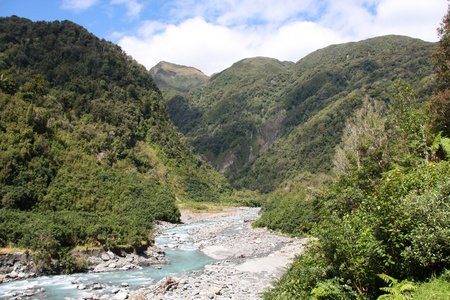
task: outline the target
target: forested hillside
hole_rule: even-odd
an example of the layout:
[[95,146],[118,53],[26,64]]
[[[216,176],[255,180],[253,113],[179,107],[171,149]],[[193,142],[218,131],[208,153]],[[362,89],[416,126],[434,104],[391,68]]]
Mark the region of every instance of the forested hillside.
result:
[[245,59],[211,78],[208,84],[185,95],[178,95],[168,99],[169,111],[174,124],[186,135],[196,149],[207,157],[217,169],[225,174],[235,186],[267,192],[275,190],[285,181],[293,179],[303,172],[317,173],[328,172],[332,169],[332,159],[336,145],[340,142],[346,117],[362,105],[364,99],[369,98],[380,101],[385,105],[389,104],[396,80],[405,80],[416,90],[419,101],[424,102],[433,90],[431,54],[436,48],[436,44],[401,36],[385,36],[358,42],[330,46],[310,54],[295,64],[267,58]]
[[126,245],[138,247],[153,240],[149,233],[154,219],[178,221],[180,215],[174,201],[218,201],[230,195],[231,189],[227,181],[194,153],[191,148],[177,132],[169,118],[167,106],[149,72],[112,43],[99,39],[71,21],[35,22],[14,16],[0,19],[0,246],[14,246],[37,251],[50,269],[50,256],[63,256],[64,249],[86,244],[107,247]]
[[[397,81],[391,89],[385,89],[381,97],[364,97],[363,104],[346,116],[339,143],[332,154],[333,179],[303,174],[284,189],[280,189],[268,196],[264,205],[266,211],[255,225],[296,235],[309,235],[315,238],[295,260],[281,279],[275,282],[275,288],[266,292],[264,299],[450,299],[450,166],[450,132],[448,124],[450,109],[450,75],[449,71],[450,53],[450,8],[439,31],[441,41],[431,57],[435,73],[432,86],[427,78],[415,82],[415,89],[405,81],[414,80],[413,76],[401,76],[404,81]],[[417,74],[422,71],[414,58],[404,58],[403,64],[415,66]],[[369,78],[376,69],[366,74]],[[434,87],[429,97],[430,86]]]

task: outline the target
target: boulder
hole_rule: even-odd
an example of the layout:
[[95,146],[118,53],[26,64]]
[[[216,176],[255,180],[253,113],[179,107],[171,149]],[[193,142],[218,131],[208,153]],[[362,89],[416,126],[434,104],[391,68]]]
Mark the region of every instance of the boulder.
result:
[[128,299],[129,295],[128,292],[124,291],[121,291],[119,292],[110,299],[115,300],[123,300]]

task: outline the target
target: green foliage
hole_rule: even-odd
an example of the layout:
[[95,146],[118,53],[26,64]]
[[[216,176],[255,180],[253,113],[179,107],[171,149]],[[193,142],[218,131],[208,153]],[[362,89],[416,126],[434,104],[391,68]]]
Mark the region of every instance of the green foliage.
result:
[[[330,46],[312,53],[294,64],[267,58],[255,58],[242,60],[220,73],[214,75],[206,85],[187,94],[174,96],[168,100],[170,115],[175,124],[199,152],[205,155],[215,168],[223,172],[236,187],[260,191],[266,193],[276,190],[284,181],[293,179],[301,172],[326,173],[331,171],[335,147],[340,143],[346,120],[355,110],[360,108],[367,97],[381,107],[389,105],[398,79],[408,81],[417,92],[417,100],[423,104],[433,91],[431,56],[437,45],[401,36],[385,36],[360,42]],[[385,168],[380,157],[372,155]]]
[[[378,166],[376,160],[364,161],[364,155],[370,147],[364,146],[373,142],[365,137],[352,144],[352,137],[369,135],[374,126],[364,123],[370,114],[363,113],[361,118],[353,118],[345,133],[355,129],[356,134],[344,136],[341,150],[346,149],[344,157],[348,166],[328,189],[316,195],[313,213],[317,222],[308,233],[318,238],[316,246],[307,249],[294,263],[298,269],[311,270],[310,263],[303,259],[315,253],[327,271],[313,283],[299,281],[297,272],[290,268],[285,278],[280,279],[272,292],[280,296],[285,291],[301,291],[304,299],[311,298],[314,293],[330,298],[337,294],[340,298],[351,297],[363,299],[411,299],[414,286],[410,280],[423,281],[435,274],[441,274],[449,265],[449,201],[450,190],[449,186],[450,168],[447,161],[443,161],[439,152],[446,148],[446,141],[441,135],[430,132],[428,119],[420,108],[415,106],[414,94],[407,85],[400,84],[392,102],[391,112],[385,118],[392,121],[378,128],[380,132],[372,136],[392,136],[385,142],[383,160],[387,164],[376,172],[370,171]],[[338,294],[344,290],[344,283],[352,289],[343,296]],[[383,287],[378,274],[391,274],[380,277],[391,286]],[[348,156],[349,152],[356,155],[355,160]],[[381,296],[381,291],[390,293]],[[267,299],[271,299],[269,292]]]
[[439,276],[434,276],[427,281],[420,284],[417,288],[413,293],[413,299],[418,300],[444,300],[450,298],[450,274],[448,269]]
[[338,278],[333,277],[331,269],[319,248],[318,242],[311,242],[305,251],[297,257],[278,281],[274,282],[274,288],[265,292],[264,299],[278,300],[285,299],[356,299],[356,294],[352,287]]
[[117,46],[97,38],[81,27],[68,21],[58,22],[34,22],[14,16],[0,19],[0,64],[2,68],[0,90],[0,206],[2,217],[0,224],[0,245],[17,245],[35,251],[43,268],[54,269],[51,258],[58,258],[70,272],[83,268],[83,261],[70,257],[68,249],[85,244],[93,244],[107,248],[128,245],[136,248],[151,241],[149,234],[155,219],[173,222],[179,221],[180,214],[175,202],[176,197],[192,201],[221,201],[230,197],[233,191],[225,179],[197,155],[176,130],[169,118],[167,105],[147,70],[129,57]]
[[388,300],[408,300],[413,299],[411,293],[416,289],[416,285],[412,282],[406,280],[399,282],[396,279],[385,274],[378,274],[379,277],[389,285],[389,287],[381,287],[380,290],[388,293],[383,295],[382,295],[377,298],[379,300],[387,299]]
[[[263,208],[263,213],[260,218],[252,225],[258,227],[265,227],[269,229],[293,235],[303,235],[309,232],[313,224],[318,220],[319,216],[318,211],[319,211],[318,204],[315,197],[317,192],[330,183],[330,177],[323,174],[318,175],[314,175],[310,173],[303,173],[298,176],[275,192],[259,196],[261,200],[260,204]],[[256,195],[256,192],[251,193]]]
[[443,17],[441,25],[438,29],[440,39],[438,48],[432,55],[434,67],[437,74],[436,79],[437,87],[430,102],[429,109],[429,113],[432,118],[432,126],[437,131],[444,131],[446,137],[450,134],[449,122],[450,112],[450,69],[447,62],[450,61],[450,11],[448,8],[446,15]]
[[270,202],[266,204],[265,208],[267,209],[258,221],[254,223],[254,226],[261,227],[266,227],[272,230],[278,230],[288,234],[301,235],[307,232],[311,229],[311,225],[314,220],[314,207],[312,201],[307,201],[303,199],[286,199],[274,197],[270,197]]
[[207,83],[209,77],[204,74],[200,71],[194,68],[190,67],[177,65],[170,63],[162,61],[150,70],[152,76],[160,89],[162,90],[163,94],[169,94],[171,89],[180,92],[186,92],[200,87]]
[[388,153],[388,133],[386,129],[386,120],[375,103],[373,104],[366,99],[363,104],[361,109],[356,110],[353,118],[347,121],[343,133],[343,141],[336,148],[336,152],[334,160],[335,170],[336,174],[343,174],[347,175],[351,172],[364,170],[369,171],[363,175],[369,178],[378,177],[380,173],[387,169],[389,165]]

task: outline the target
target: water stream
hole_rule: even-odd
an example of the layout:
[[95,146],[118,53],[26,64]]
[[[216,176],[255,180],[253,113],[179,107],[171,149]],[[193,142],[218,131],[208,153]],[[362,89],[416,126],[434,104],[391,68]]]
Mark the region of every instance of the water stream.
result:
[[171,261],[170,265],[163,266],[160,270],[153,267],[147,267],[140,270],[117,271],[97,273],[83,273],[68,275],[44,276],[32,279],[11,282],[9,283],[0,284],[0,299],[8,299],[27,290],[30,291],[43,289],[46,290],[31,297],[33,299],[50,299],[79,298],[84,294],[91,292],[91,290],[79,290],[77,286],[84,285],[91,287],[95,285],[103,287],[94,292],[99,295],[106,294],[111,294],[113,290],[121,286],[126,285],[128,290],[134,290],[144,286],[148,286],[167,276],[175,276],[201,269],[207,264],[212,262],[213,260],[202,253],[189,237],[188,231],[197,226],[202,226],[202,222],[188,225],[178,226],[174,228],[165,230],[161,234],[156,237],[155,241],[158,246],[163,248],[166,252],[166,257]]

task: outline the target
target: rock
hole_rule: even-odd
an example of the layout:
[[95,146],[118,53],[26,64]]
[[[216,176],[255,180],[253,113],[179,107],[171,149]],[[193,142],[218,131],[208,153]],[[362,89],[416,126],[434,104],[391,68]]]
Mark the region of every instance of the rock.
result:
[[85,293],[87,294],[83,294],[81,297],[81,299],[86,300],[97,300],[100,298],[97,295],[89,293]]
[[108,266],[108,268],[115,269],[116,267],[116,263],[110,263]]
[[220,295],[221,293],[222,287],[213,287],[215,286],[211,287],[207,290],[210,292],[215,294],[216,295]]
[[121,291],[119,288],[113,288],[111,292],[114,294],[116,294]]
[[128,299],[129,295],[128,296],[128,292],[124,291],[120,291],[122,292],[119,292],[110,299],[115,300],[121,300]]
[[95,290],[103,289],[105,287],[99,284],[97,284],[93,286],[92,289]]
[[17,278],[18,277],[18,273],[15,271],[11,271],[13,272],[10,272],[7,276],[11,278]]
[[79,290],[83,290],[87,289],[87,286],[83,284],[81,284],[77,286],[78,291]]
[[127,287],[130,285],[127,283],[124,283],[120,284],[120,287]]
[[109,261],[110,260],[110,256],[106,253],[104,253],[101,255],[101,259],[104,261]]

